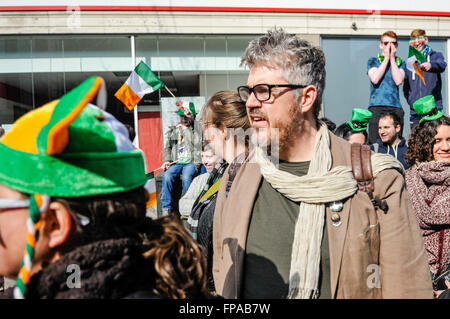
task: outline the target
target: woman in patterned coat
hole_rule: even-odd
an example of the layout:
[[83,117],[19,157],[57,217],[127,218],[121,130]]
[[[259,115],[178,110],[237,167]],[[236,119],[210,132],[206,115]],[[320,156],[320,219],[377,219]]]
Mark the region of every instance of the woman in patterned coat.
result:
[[405,159],[412,167],[406,171],[406,184],[417,219],[422,232],[432,278],[435,283],[435,290],[442,290],[445,286],[440,288],[436,287],[436,278],[448,270],[450,265],[450,156],[450,118],[445,116],[440,112],[433,115],[420,109],[420,101],[415,105],[423,115],[421,123],[414,128],[409,141]]

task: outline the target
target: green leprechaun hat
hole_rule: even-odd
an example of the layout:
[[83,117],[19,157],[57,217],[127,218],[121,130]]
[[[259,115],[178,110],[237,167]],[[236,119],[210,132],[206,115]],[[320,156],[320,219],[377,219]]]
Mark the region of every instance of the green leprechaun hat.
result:
[[421,118],[419,122],[420,123],[424,121],[430,121],[438,119],[443,116],[443,113],[437,109],[434,96],[432,95],[428,95],[419,99],[413,103],[413,107],[417,114]]
[[31,263],[33,259],[35,243],[38,237],[43,215],[47,210],[51,196],[66,197],[92,196],[126,191],[144,185],[146,180],[144,156],[141,151],[136,149],[129,139],[127,128],[110,114],[89,103],[97,94],[104,82],[101,77],[91,77],[59,99],[48,103],[27,113],[17,120],[12,127],[0,140],[0,183],[10,188],[30,195],[29,204],[30,217],[27,223],[27,240],[25,254],[14,294],[15,298],[24,298],[27,285],[30,279]]
[[189,109],[194,116],[198,114],[196,113],[195,109],[195,106],[193,102],[183,101],[177,101],[176,104],[178,106],[178,110],[175,113],[179,115],[184,116],[185,114],[185,108],[189,108]]
[[366,130],[369,122],[373,115],[371,111],[364,109],[358,108],[354,108],[352,111],[352,116],[351,120],[346,122],[351,128],[352,130],[357,132]]

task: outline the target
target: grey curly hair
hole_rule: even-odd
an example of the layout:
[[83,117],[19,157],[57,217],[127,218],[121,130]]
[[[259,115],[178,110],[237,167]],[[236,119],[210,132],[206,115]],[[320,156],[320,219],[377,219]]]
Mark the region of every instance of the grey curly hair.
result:
[[[321,106],[323,93],[325,86],[325,79],[326,75],[325,66],[325,55],[321,48],[314,46],[309,42],[291,34],[286,33],[282,28],[275,28],[271,30],[268,30],[266,34],[250,42],[241,60],[241,66],[247,66],[250,68],[258,64],[272,65],[274,64],[279,67],[281,73],[291,84],[306,85],[313,85],[317,90],[317,97],[314,106],[313,113],[316,119],[318,118]],[[299,96],[298,90],[296,91],[297,97]]]

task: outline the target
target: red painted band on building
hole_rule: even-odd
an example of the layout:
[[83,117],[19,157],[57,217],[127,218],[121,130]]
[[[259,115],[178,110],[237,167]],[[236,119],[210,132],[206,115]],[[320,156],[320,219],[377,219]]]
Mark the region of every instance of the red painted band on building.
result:
[[73,10],[75,7],[81,11],[171,11],[176,12],[180,11],[189,12],[247,12],[270,13],[313,13],[336,14],[362,14],[369,15],[373,14],[388,15],[400,15],[423,16],[450,16],[450,12],[428,11],[416,11],[394,10],[374,10],[352,9],[326,9],[304,8],[269,8],[235,7],[206,7],[162,6],[6,6],[0,7],[0,11],[62,11]]

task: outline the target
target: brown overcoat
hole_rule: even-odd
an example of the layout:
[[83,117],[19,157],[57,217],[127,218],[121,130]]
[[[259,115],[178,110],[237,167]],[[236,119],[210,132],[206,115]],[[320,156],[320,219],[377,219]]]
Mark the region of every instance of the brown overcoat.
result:
[[[333,298],[433,298],[432,286],[422,236],[412,209],[403,176],[397,170],[389,169],[381,172],[374,179],[374,196],[387,201],[389,209],[386,214],[381,210],[375,210],[367,194],[359,191],[353,196],[345,200],[343,208],[340,213],[342,223],[336,227],[331,221],[331,210],[326,208],[326,221],[329,241],[331,294]],[[227,198],[224,191],[228,181],[228,168],[223,178],[219,192],[214,216],[213,235],[214,256],[213,261],[213,274],[217,293],[226,298],[241,298],[244,269],[244,259],[247,235],[252,209],[261,180],[259,165],[252,161],[253,153],[243,164],[235,178]],[[332,167],[343,165],[351,167],[350,144],[330,133],[332,160]]]

